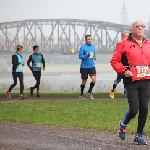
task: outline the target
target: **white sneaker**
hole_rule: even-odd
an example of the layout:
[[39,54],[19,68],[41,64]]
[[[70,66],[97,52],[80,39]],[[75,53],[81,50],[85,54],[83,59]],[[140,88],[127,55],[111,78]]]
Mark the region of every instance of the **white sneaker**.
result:
[[88,98],[91,100],[95,99],[94,98],[90,93],[87,93]]
[[82,94],[79,98],[79,99],[84,101],[85,99],[83,95]]

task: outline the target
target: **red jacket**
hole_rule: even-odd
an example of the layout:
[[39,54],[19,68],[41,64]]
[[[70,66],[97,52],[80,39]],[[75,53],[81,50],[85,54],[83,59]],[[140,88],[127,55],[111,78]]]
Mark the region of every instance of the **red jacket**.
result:
[[[125,70],[129,70],[132,72],[133,76],[131,77],[132,81],[141,80],[150,79],[150,75],[148,75],[148,68],[149,70],[148,66],[150,66],[150,41],[149,41],[144,38],[143,37],[142,47],[140,47],[138,43],[132,39],[132,35],[130,34],[128,38],[123,39],[122,41],[117,44],[115,52],[110,62],[111,64],[111,65],[116,72],[120,74],[124,74]],[[143,74],[147,73],[147,75],[146,76]]]

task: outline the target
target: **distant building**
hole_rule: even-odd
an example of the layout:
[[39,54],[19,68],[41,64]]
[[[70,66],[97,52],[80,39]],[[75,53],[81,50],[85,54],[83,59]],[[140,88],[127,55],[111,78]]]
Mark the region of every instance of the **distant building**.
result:
[[128,17],[127,8],[125,6],[125,0],[123,1],[123,5],[121,11],[121,24],[126,25],[128,25]]

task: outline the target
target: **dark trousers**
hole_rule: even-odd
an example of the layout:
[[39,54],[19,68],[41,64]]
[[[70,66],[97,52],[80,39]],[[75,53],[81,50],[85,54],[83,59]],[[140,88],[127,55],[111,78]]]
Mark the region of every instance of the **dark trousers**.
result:
[[41,71],[33,71],[33,75],[36,81],[36,83],[34,87],[33,88],[33,89],[37,88],[38,91],[39,89],[40,82],[41,76]]
[[20,84],[20,94],[23,94],[24,88],[23,77],[23,73],[21,72],[12,72],[12,74],[14,82],[10,87],[8,91],[11,92],[11,91],[17,84],[17,76],[19,78]]
[[126,84],[127,95],[128,99],[129,107],[128,114],[127,112],[126,116],[123,121],[125,122],[123,123],[127,125],[130,121],[130,120],[134,118],[138,112],[139,110],[138,121],[137,134],[142,134],[143,130],[144,127],[147,119],[148,111],[148,106],[150,95],[150,84],[149,80],[141,80]]

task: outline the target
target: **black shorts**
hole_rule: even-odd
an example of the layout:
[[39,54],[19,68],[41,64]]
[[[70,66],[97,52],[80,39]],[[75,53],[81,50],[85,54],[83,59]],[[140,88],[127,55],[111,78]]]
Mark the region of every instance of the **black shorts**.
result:
[[84,80],[88,79],[88,74],[89,76],[96,75],[96,71],[95,67],[91,68],[80,68],[81,78]]

